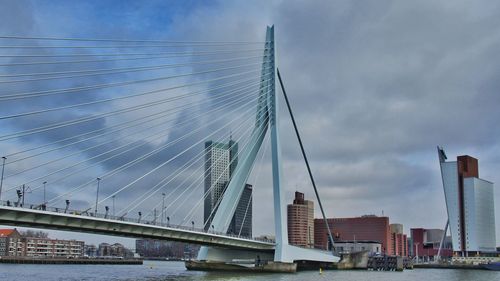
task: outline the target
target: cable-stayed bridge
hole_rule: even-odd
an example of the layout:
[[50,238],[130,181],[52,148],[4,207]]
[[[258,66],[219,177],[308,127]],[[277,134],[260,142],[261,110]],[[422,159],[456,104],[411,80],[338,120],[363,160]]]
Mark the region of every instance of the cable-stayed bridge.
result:
[[[230,42],[97,39],[42,37],[0,36],[0,97],[1,109],[0,150],[3,154],[0,188],[0,224],[35,227],[131,237],[163,239],[202,244],[197,260],[226,262],[242,259],[258,258],[285,264],[301,260],[317,262],[337,262],[338,258],[327,252],[288,245],[286,209],[282,185],[281,156],[278,122],[279,103],[276,93],[276,69],[274,27],[268,27],[264,42],[236,41]],[[251,220],[251,197],[246,206],[242,223],[228,235],[228,230],[245,187],[251,181],[258,189],[268,145],[270,152],[276,242],[259,240],[241,234],[246,219]],[[320,200],[280,76],[280,82],[321,210],[324,214]],[[222,143],[228,141],[228,153],[221,152],[207,155],[207,142]],[[204,218],[199,215],[207,201],[213,204]]]

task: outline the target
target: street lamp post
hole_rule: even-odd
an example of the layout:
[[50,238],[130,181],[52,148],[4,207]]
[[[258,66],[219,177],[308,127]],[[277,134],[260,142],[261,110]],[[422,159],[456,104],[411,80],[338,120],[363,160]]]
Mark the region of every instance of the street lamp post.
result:
[[112,198],[112,212],[114,218],[115,216],[115,196],[117,195],[113,195]]
[[47,181],[44,181],[43,184],[43,203],[45,206],[46,202],[46,187]]
[[415,249],[416,261],[417,265],[419,263],[418,248],[419,244],[420,244],[419,242],[415,242]]
[[5,165],[6,157],[4,156],[2,157],[3,161],[2,170],[1,174],[0,185],[0,198],[1,200],[2,191],[3,183],[4,173]]
[[98,199],[99,194],[100,180],[102,179],[98,177],[97,180],[97,190],[96,195],[95,210],[95,216],[97,216]]
[[162,194],[162,203],[161,218],[161,222],[162,226],[164,224],[165,208],[165,195],[167,194],[163,193]]

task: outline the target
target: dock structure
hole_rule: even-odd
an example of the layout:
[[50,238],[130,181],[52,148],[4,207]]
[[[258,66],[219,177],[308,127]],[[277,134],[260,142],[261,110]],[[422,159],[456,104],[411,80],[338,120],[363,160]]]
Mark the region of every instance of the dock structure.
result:
[[371,270],[382,271],[402,271],[405,269],[413,269],[413,262],[409,259],[404,257],[398,256],[375,256],[368,259],[367,269]]

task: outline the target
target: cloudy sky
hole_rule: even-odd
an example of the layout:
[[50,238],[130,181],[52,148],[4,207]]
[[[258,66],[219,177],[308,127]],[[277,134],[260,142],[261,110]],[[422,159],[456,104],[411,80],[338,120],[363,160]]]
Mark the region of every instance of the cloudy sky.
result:
[[[446,222],[446,212],[435,145],[443,145],[450,160],[465,153],[479,159],[481,178],[500,183],[500,152],[498,122],[500,118],[499,104],[500,44],[500,5],[494,1],[323,1],[177,1],[19,1],[0,0],[0,35],[56,37],[204,41],[263,41],[266,25],[275,25],[277,61],[287,89],[327,214],[331,217],[349,217],[367,214],[388,215],[391,221],[404,224],[405,232],[414,227],[442,228]],[[287,112],[282,110],[280,127],[282,138],[284,184],[289,202],[295,190],[303,191],[310,200],[313,194]],[[268,215],[272,210],[269,155],[264,155],[260,167],[260,174],[249,179],[254,186],[254,235],[273,233],[273,224]],[[123,92],[111,89],[104,92],[35,101],[11,101],[3,105],[4,114],[81,103],[119,95]],[[100,118],[77,128],[0,143],[0,149],[10,152],[50,142],[81,131],[106,127],[114,121]],[[72,110],[46,115],[42,118],[2,122],[2,135],[36,127],[44,124],[72,119],[109,110],[103,105],[92,108],[92,112]],[[109,83],[109,78],[92,76],[74,82],[8,84],[1,85],[2,92],[8,94],[45,89],[62,88]],[[136,178],[181,150],[181,145],[164,152],[141,167],[129,172],[129,177]],[[179,130],[172,129],[167,137],[156,142],[142,141],[151,150],[204,123],[200,122]],[[92,178],[120,166],[118,161],[96,165]],[[79,235],[89,241],[114,241],[118,238]],[[153,84],[128,90],[141,91],[174,85]],[[500,242],[500,217],[497,206],[496,219],[497,242]],[[83,193],[71,200],[90,201],[93,195]],[[131,179],[121,177],[108,184],[117,187]],[[87,159],[100,154],[95,151],[79,155],[78,160]],[[6,186],[27,182],[27,177],[5,182]],[[141,155],[144,151],[134,150],[122,162]],[[82,176],[66,183],[76,185],[89,179]],[[63,192],[65,187],[54,185],[51,196]],[[76,235],[53,231],[53,236],[68,238]],[[177,123],[193,113],[184,110],[177,118]],[[129,198],[136,198],[142,191],[138,188],[128,194]],[[16,73],[11,68],[1,67],[1,74]],[[121,108],[132,105],[123,101],[112,105]],[[101,64],[100,68],[115,68],[113,62]],[[107,151],[118,144],[113,142],[99,151]],[[500,203],[500,192],[495,191],[495,201]],[[11,169],[24,169],[28,167],[20,164]],[[37,68],[24,68],[32,72],[39,72]],[[133,240],[120,240],[132,246]],[[159,182],[152,179],[146,186]]]

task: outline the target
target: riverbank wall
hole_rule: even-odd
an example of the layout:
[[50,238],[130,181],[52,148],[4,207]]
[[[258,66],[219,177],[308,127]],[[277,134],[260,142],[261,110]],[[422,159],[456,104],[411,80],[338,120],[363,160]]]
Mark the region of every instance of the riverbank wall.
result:
[[143,259],[104,259],[82,258],[70,258],[72,259],[64,258],[38,258],[16,257],[0,257],[0,263],[21,264],[95,264],[105,264],[128,265],[143,265]]

